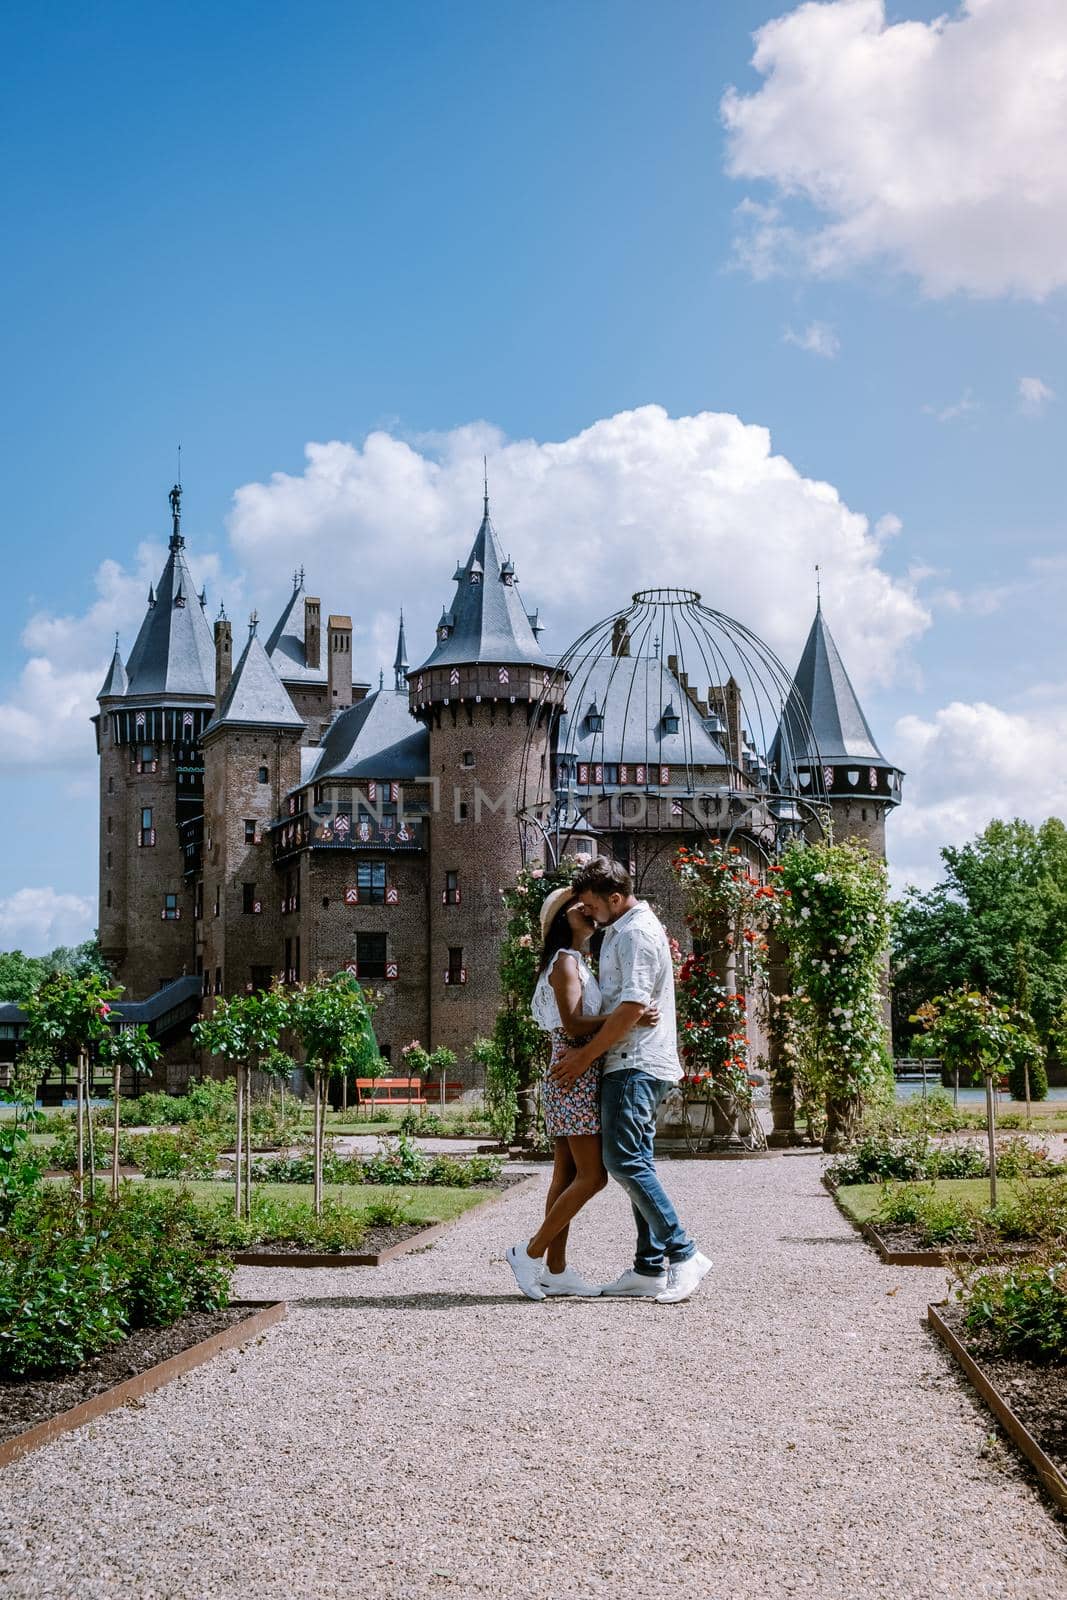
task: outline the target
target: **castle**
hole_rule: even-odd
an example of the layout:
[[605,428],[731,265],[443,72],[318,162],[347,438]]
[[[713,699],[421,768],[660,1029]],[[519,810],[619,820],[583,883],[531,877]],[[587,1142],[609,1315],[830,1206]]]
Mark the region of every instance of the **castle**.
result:
[[[346,969],[384,994],[375,1022],[381,1048],[399,1067],[402,1045],[413,1039],[454,1049],[462,1064],[474,1039],[491,1032],[498,1005],[497,959],[502,926],[500,891],[522,864],[515,800],[531,762],[584,797],[599,795],[625,819],[625,802],[637,788],[664,814],[651,833],[629,836],[619,819],[589,844],[629,861],[669,922],[679,913],[668,865],[681,795],[692,782],[692,734],[686,763],[672,749],[676,701],[699,729],[709,789],[744,778],[752,753],[732,722],[730,684],[699,700],[673,656],[633,662],[667,705],[657,725],[657,760],[648,765],[648,729],[624,712],[611,765],[581,759],[581,741],[604,729],[594,690],[591,712],[577,702],[541,647],[539,615],[527,610],[510,557],[505,558],[485,501],[481,524],[439,620],[433,650],[410,667],[402,614],[391,683],[371,687],[353,676],[351,617],[323,612],[299,574],[273,628],[263,636],[254,614],[235,660],[232,624],[222,612],[212,628],[187,564],[178,487],[173,489],[168,557],[126,662],[116,642],[95,722],[100,772],[100,943],[126,993],[123,1009],[146,1019],[167,1048],[165,1074],[169,1088],[201,1070],[187,1024],[211,998]],[[877,747],[819,606],[794,680],[811,747],[805,754],[833,811],[837,837],[858,836],[884,856],[886,816],[900,800],[902,775]],[[554,699],[555,720],[534,714]],[[612,648],[630,653],[618,633]]]

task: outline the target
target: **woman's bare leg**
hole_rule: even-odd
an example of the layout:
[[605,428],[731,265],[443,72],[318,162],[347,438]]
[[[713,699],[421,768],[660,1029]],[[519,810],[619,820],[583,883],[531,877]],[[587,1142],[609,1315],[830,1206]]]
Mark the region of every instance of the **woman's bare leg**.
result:
[[[561,1137],[554,1140],[554,1164],[552,1176],[546,1199],[545,1213],[546,1217],[558,1198],[574,1180],[577,1170],[567,1139]],[[566,1263],[566,1229],[552,1241],[548,1250],[546,1263],[552,1272],[562,1271]]]
[[[557,1195],[548,1208],[541,1227],[528,1243],[527,1252],[532,1258],[544,1255],[559,1236],[565,1233],[576,1214],[595,1194],[604,1188],[607,1182],[601,1151],[601,1140],[599,1135],[574,1136],[567,1141],[575,1169],[575,1175],[569,1184]],[[550,1270],[563,1270],[550,1263]]]

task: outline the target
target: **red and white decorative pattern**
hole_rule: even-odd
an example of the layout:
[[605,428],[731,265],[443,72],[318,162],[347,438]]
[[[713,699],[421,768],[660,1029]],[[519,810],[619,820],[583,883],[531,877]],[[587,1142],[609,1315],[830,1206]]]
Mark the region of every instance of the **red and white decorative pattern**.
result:
[[146,726],[146,717],[144,711],[138,711],[135,716],[135,728],[140,731],[144,730]]
[[870,767],[868,775],[869,779],[869,787],[873,790],[877,789],[878,783],[878,772],[874,767]]
[[397,961],[386,961],[385,974],[386,979],[391,981],[398,979],[399,973]]
[[353,961],[346,964],[345,970],[350,975],[354,977],[358,977],[358,967],[357,963]]
[[659,782],[661,786],[669,786],[670,782],[670,770],[669,766],[661,765],[659,771]]
[[258,900],[253,902],[253,914],[261,914],[262,910],[262,902]]
[[834,771],[832,767],[824,766],[823,771],[823,780],[824,786],[828,792],[833,789],[834,781]]
[[455,687],[459,686],[460,676],[459,671],[457,667],[454,667],[450,670],[449,679],[450,686]]
[[194,721],[192,712],[183,712],[182,723],[183,733],[186,729],[191,732],[193,728]]
[[347,838],[351,830],[351,819],[347,814],[343,813],[337,816],[333,826],[335,839],[342,843]]
[[410,842],[412,838],[412,834],[405,823],[401,822],[397,832],[397,838],[398,842],[405,843]]
[[390,782],[389,787],[389,799],[393,802],[399,802],[400,796],[400,786],[398,782]]
[[359,903],[358,887],[354,886],[346,886],[344,890],[344,903],[347,905],[355,905]]
[[507,667],[501,666],[498,670],[498,680],[501,685],[507,685],[509,682],[509,672]]
[[580,763],[578,766],[578,781],[579,785],[586,786],[589,782],[589,768],[588,764]]
[[619,768],[619,779],[620,783],[625,784],[629,782],[629,766],[623,763]]
[[647,771],[645,765],[637,765],[635,768],[635,782],[639,785],[643,785],[646,783]]
[[675,817],[681,817],[683,813],[682,803],[675,799],[671,804],[671,815]]
[[361,842],[368,842],[371,837],[371,826],[369,822],[365,821],[361,821],[358,825],[357,833]]
[[368,785],[367,792],[369,801],[372,803],[377,803],[377,782],[371,781]]
[[456,974],[450,969],[445,968],[444,979],[446,984],[456,983],[465,984],[467,981],[467,968],[461,967]]
[[398,888],[394,885],[388,885],[385,890],[385,904],[390,905],[397,905],[399,900]]

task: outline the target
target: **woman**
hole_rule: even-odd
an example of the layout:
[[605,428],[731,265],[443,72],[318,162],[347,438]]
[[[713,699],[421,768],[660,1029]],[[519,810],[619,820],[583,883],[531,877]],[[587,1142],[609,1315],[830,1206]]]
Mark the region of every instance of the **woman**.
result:
[[[567,1090],[551,1080],[551,1063],[542,1080],[542,1105],[546,1130],[554,1145],[554,1168],[541,1227],[528,1243],[511,1246],[506,1256],[522,1292],[533,1300],[557,1295],[596,1296],[601,1290],[565,1264],[569,1224],[581,1208],[607,1184],[601,1151],[599,1062],[594,1064]],[[581,1043],[600,1028],[600,989],[584,954],[596,926],[570,887],[561,887],[547,896],[540,914],[542,942],[539,975],[530,1009],[539,1026],[552,1034],[552,1063],[568,1048]],[[640,1025],[651,1025],[655,1018],[647,1012]]]

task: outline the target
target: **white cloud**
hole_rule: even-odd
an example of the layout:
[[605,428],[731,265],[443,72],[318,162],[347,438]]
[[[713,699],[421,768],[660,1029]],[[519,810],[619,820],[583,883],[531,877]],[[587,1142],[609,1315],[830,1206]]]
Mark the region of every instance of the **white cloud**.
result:
[[58,945],[72,945],[80,943],[92,934],[96,920],[95,903],[80,895],[58,892],[51,887],[23,888],[0,900],[0,950],[21,949],[27,955],[47,954]]
[[748,200],[739,209],[738,254],[758,278],[785,269],[830,275],[880,261],[915,276],[928,296],[962,291],[978,296],[1012,295],[1040,299],[1067,283],[1067,11],[1062,0],[965,0],[950,17],[887,23],[884,0],[830,0],[803,4],[758,30],[753,61],[764,82],[753,94],[729,89],[720,107],[728,133],[727,171],[736,178],[769,182],[775,194],[771,203]]
[[958,401],[939,407],[927,404],[922,407],[923,413],[934,416],[939,423],[955,421],[980,409],[980,402],[975,399],[971,388],[966,388]]
[[894,759],[906,772],[904,800],[890,822],[889,856],[895,883],[913,882],[927,888],[941,876],[937,853],[943,845],[958,845],[972,837],[994,818],[1021,817],[1037,823],[1052,815],[1067,817],[1067,700],[1060,685],[1056,698],[1044,698],[1038,714],[1031,710],[1009,710],[984,702],[954,701],[927,718],[908,714],[897,721],[891,747]]
[[840,340],[832,327],[822,322],[814,321],[798,333],[791,327],[787,327],[783,334],[783,342],[792,344],[805,351],[830,360],[836,358],[840,351]]
[[[110,557],[101,562],[94,577],[96,597],[82,614],[57,615],[41,610],[32,614],[22,629],[21,642],[29,654],[16,682],[0,704],[0,771],[57,768],[77,782],[77,767],[95,762],[95,745],[90,722],[118,633],[124,659],[128,656],[145,613],[149,585],[157,580],[166,556],[165,546],[143,541],[136,549],[131,570]],[[197,584],[218,584],[220,561],[212,552],[192,550],[191,565]]]
[[1055,391],[1038,377],[1021,377],[1018,382],[1019,407],[1025,415],[1036,417],[1042,416],[1048,404],[1055,399]]
[[[544,647],[557,651],[643,586],[685,584],[762,634],[791,667],[797,658],[814,610],[814,564],[823,564],[823,599],[851,673],[860,684],[891,679],[897,662],[929,621],[910,584],[892,579],[879,565],[880,535],[843,503],[832,485],[805,477],[772,449],[768,430],[716,412],[674,419],[656,405],[601,420],[583,432],[561,442],[508,441],[485,423],[409,442],[376,432],[359,445],[337,441],[308,445],[306,471],[239,488],[229,526],[236,556],[247,573],[278,573],[302,561],[324,605],[350,611],[362,635],[353,647],[368,676],[393,660],[397,608],[404,604],[412,665],[432,647],[432,630],[444,600],[451,598],[453,565],[468,552],[481,516],[482,454],[488,454],[492,514],[502,543],[515,559],[528,608],[539,607],[549,627]],[[268,614],[281,598],[273,587],[261,607]]]

